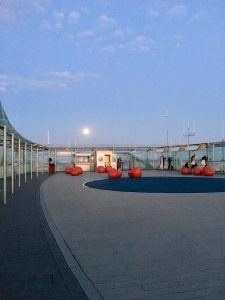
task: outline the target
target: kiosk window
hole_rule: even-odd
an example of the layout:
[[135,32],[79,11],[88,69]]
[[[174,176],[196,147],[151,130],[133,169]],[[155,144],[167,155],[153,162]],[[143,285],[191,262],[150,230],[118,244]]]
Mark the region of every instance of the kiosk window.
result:
[[77,156],[76,159],[76,163],[89,163],[90,159],[89,156]]

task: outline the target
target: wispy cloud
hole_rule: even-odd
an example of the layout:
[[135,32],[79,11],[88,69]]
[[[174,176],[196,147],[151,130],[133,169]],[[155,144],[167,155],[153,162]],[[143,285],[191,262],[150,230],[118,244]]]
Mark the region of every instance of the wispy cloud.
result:
[[45,90],[58,89],[67,88],[67,85],[63,82],[58,80],[48,79],[25,78],[24,77],[12,76],[0,75],[0,79],[4,78],[4,80],[0,82],[0,91],[6,91],[10,89],[11,90],[15,92],[15,91],[24,90]]
[[126,43],[122,43],[115,45],[109,45],[102,48],[102,51],[110,53],[113,53],[117,51],[123,51],[127,50],[128,51],[135,52],[146,53],[152,50],[152,49],[156,44],[154,40],[143,35],[138,35],[132,40]]
[[101,48],[103,49],[100,49],[104,52],[113,53],[117,50],[115,49],[118,49],[118,46],[110,45],[106,46]]
[[85,31],[81,31],[77,33],[77,37],[84,38],[91,37],[95,35],[95,33],[91,30],[83,30]]
[[65,16],[63,12],[58,11],[54,11],[56,12],[53,12],[53,15],[55,22],[54,28],[57,30],[61,30],[63,27],[63,20]]
[[53,27],[52,26],[48,21],[43,21],[41,24],[41,29],[44,30],[49,30]]
[[159,17],[159,15],[160,15],[158,10],[154,9],[151,7],[148,9],[148,14],[152,17]]
[[69,15],[69,20],[74,23],[78,23],[80,19],[80,13],[76,10],[74,10],[70,12]]
[[107,26],[113,26],[117,24],[117,23],[114,18],[111,17],[105,14],[104,14],[100,16],[99,15],[99,20],[102,25]]
[[5,7],[2,5],[0,5],[0,22],[3,23],[9,24],[15,22],[17,18],[17,14],[16,11],[11,10],[9,7]]
[[154,40],[143,35],[138,35],[127,45],[132,51],[137,52],[149,52],[155,43]]
[[40,3],[40,1],[31,1],[31,7],[37,12],[42,13],[46,11],[46,9],[43,3]]
[[180,16],[185,15],[187,14],[187,10],[185,5],[176,5],[172,7],[168,10],[167,11],[167,15],[168,15],[172,17]]
[[41,29],[45,30],[49,30],[54,29],[59,30],[63,29],[64,26],[67,21],[70,23],[74,24],[78,23],[80,18],[80,14],[78,11],[74,10],[66,14],[61,11],[54,11],[52,14],[52,18],[51,23],[48,21],[43,21],[41,24]]
[[113,35],[120,38],[124,38],[125,36],[125,32],[122,30],[115,30],[113,33]]
[[55,29],[60,30],[62,29],[63,25],[64,24],[57,22],[59,23],[55,23]]
[[175,43],[175,47],[177,48],[180,48],[182,45],[182,40],[183,40],[181,35],[177,34],[174,36]]
[[204,13],[202,12],[197,12],[199,13],[195,13],[192,17],[192,20],[195,21],[199,21],[204,15]]
[[11,76],[3,74],[0,74],[0,92],[4,92],[10,89],[14,91],[25,90],[47,90],[64,89],[68,89],[73,87],[75,83],[88,78],[98,78],[97,74],[85,73],[87,74],[81,73],[73,73],[67,70],[63,71],[53,71],[43,74],[36,78],[28,78],[16,76]]
[[143,35],[140,35],[136,36],[133,42],[136,43],[142,43],[146,42],[147,38]]
[[57,81],[55,80],[51,80],[29,79],[21,79],[19,83],[20,84],[20,88],[24,88],[23,89],[28,85],[28,88],[38,90],[45,90],[60,89],[64,89],[68,87],[64,82]]
[[6,24],[12,24],[22,20],[23,22],[26,21],[26,17],[29,15],[44,13],[47,11],[47,7],[49,6],[49,1],[43,0],[28,0],[18,1],[14,0],[8,1],[10,0],[6,1],[1,1],[0,6],[0,22]]
[[64,13],[62,12],[55,12],[54,11],[53,16],[57,21],[62,21],[60,20],[64,19]]
[[7,86],[9,85],[8,76],[3,74],[0,74],[0,91],[2,92],[6,91]]
[[50,72],[48,73],[49,75],[59,79],[61,80],[70,81],[76,81],[82,78],[84,75],[83,73],[79,73],[75,74],[70,72],[71,71],[65,70],[67,71],[56,72],[58,71],[54,72]]

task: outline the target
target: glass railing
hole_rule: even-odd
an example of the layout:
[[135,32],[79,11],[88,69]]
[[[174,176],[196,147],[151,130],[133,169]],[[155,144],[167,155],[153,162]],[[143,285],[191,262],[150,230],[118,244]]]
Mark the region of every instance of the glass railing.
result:
[[[135,150],[130,151],[128,150],[124,151],[114,148],[114,153],[121,157],[123,164],[123,170],[128,170],[134,168],[140,168],[144,170],[153,170],[162,169],[162,159],[164,156],[164,164],[163,169],[168,170],[168,157],[171,157],[171,164],[174,170],[179,170],[186,162],[190,161],[190,156],[195,153],[197,164],[200,166],[201,159],[205,154],[208,158],[208,165],[215,169],[217,173],[225,174],[225,147],[217,146],[211,144],[203,150],[189,151],[158,151],[161,150],[156,148],[149,150]],[[72,155],[70,150],[68,150],[68,155],[65,155],[66,149],[61,157],[60,153],[62,153],[62,149],[58,150],[56,149],[54,158],[54,162],[56,165],[56,170],[63,172],[67,165],[73,165],[74,161],[74,155]],[[37,164],[37,158],[35,150],[32,154],[32,172],[48,172],[48,158],[49,154],[48,152],[40,153]],[[7,149],[7,176],[11,177],[11,150]],[[18,152],[15,151],[14,166],[14,172],[15,176],[19,173],[18,160]],[[27,160],[26,169],[26,173],[29,174],[31,170],[30,157],[31,159],[31,154],[28,150],[26,158]],[[25,158],[23,154],[21,154],[20,171],[21,175],[23,175],[25,171]],[[0,146],[0,178],[4,177],[3,176],[2,155],[3,157],[2,149]]]

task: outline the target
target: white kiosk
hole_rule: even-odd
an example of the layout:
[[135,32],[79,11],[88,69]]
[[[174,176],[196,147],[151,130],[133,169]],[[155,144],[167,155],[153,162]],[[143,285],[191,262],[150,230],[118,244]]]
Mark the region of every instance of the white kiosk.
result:
[[117,154],[115,154],[113,150],[96,150],[95,155],[96,169],[97,171],[98,166],[102,166],[105,167],[109,165],[110,165],[114,168],[117,168]]

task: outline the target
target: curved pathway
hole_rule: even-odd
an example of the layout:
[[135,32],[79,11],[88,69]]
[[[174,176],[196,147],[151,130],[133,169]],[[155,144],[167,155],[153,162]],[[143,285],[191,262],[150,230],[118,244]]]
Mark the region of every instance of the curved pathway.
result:
[[[168,194],[156,193],[135,193],[101,190],[85,187],[83,183],[89,181],[106,178],[105,174],[85,173],[77,178],[63,174],[58,174],[47,179],[41,186],[42,204],[53,231],[60,244],[73,271],[89,299],[108,299],[122,300],[129,299],[160,299],[164,300],[189,299],[225,299],[225,193],[172,193]],[[144,172],[144,176],[174,176],[174,172]]]
[[18,188],[18,183],[16,182],[14,195],[7,194],[7,204],[3,205],[2,198],[0,204],[0,300],[22,299],[26,300],[55,299],[63,300],[80,299],[84,300],[88,299],[71,271],[68,267],[54,238],[47,224],[39,203],[39,196],[40,184],[49,177],[47,175],[36,177],[24,184],[24,178],[21,179],[21,189]]

